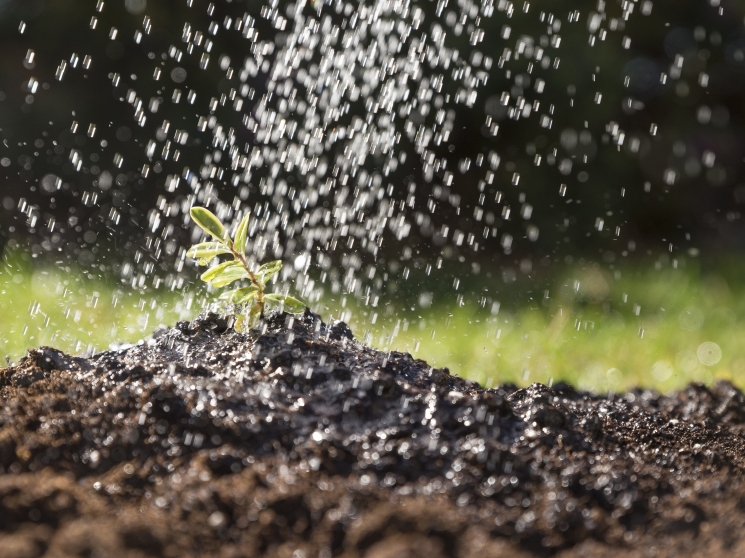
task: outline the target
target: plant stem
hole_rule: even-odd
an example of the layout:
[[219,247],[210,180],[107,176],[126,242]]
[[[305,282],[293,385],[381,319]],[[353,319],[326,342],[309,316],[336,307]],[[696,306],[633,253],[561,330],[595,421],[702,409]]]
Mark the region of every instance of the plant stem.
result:
[[264,300],[263,293],[264,289],[262,284],[256,277],[256,275],[252,272],[244,255],[241,254],[234,249],[232,242],[228,240],[227,246],[236,260],[240,261],[243,266],[246,270],[253,285],[257,287],[258,290],[257,295],[257,303],[260,308],[260,317],[264,319]]

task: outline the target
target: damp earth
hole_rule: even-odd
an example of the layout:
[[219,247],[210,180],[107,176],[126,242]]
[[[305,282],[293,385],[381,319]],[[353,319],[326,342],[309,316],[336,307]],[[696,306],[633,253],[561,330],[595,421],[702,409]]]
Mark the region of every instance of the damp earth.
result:
[[731,384],[695,385],[668,395],[642,390],[597,396],[566,385],[485,388],[403,353],[378,351],[358,342],[343,321],[327,324],[308,310],[302,317],[274,314],[249,333],[237,333],[227,319],[212,313],[158,332],[142,343],[81,358],[42,346],[0,373],[0,545],[4,558],[44,556],[226,556],[329,557],[622,556],[739,555],[745,548],[741,537],[744,515],[745,396]]

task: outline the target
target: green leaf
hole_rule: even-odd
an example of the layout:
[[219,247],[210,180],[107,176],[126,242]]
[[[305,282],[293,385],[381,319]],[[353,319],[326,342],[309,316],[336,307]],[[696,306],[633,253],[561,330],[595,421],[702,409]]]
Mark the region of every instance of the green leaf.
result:
[[249,218],[250,214],[246,212],[246,214],[241,221],[236,231],[234,242],[234,249],[240,253],[240,254],[245,255],[246,244],[247,238]]
[[276,260],[263,265],[257,270],[256,275],[258,280],[264,285],[278,272],[282,269],[282,263],[280,260]]
[[257,323],[261,316],[262,312],[262,306],[259,304],[255,304],[249,312],[248,317],[248,326],[249,328],[253,327]]
[[227,300],[233,304],[244,304],[249,302],[254,298],[255,298],[258,292],[258,288],[254,286],[241,288],[221,294],[219,298],[222,300]]
[[198,265],[206,265],[213,258],[220,255],[230,253],[229,249],[222,243],[218,242],[205,242],[192,246],[187,252],[187,257],[198,260]]
[[293,297],[289,296],[284,296],[284,311],[290,313],[295,314],[300,313],[304,313],[306,306],[302,301]]
[[194,207],[190,210],[190,214],[195,223],[206,232],[210,234],[217,239],[221,241],[225,239],[226,235],[224,226],[218,218],[211,212],[205,208],[201,207]]
[[235,266],[227,269],[213,279],[208,282],[214,287],[222,287],[230,284],[235,281],[248,278],[248,272],[241,266]]
[[281,269],[283,264],[281,260],[276,260],[262,265],[258,270],[258,273],[271,273],[273,274],[277,272]]
[[239,261],[228,261],[215,266],[204,272],[200,277],[202,281],[209,282],[220,275],[226,272],[226,270],[236,267],[243,268],[243,267]]
[[304,312],[305,308],[305,304],[293,297],[277,293],[265,295],[266,303],[272,306],[279,306],[286,312],[295,314]]

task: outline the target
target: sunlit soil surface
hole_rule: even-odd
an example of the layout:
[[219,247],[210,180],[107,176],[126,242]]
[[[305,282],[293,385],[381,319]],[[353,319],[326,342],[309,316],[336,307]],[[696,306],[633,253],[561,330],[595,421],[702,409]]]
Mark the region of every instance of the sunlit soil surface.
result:
[[0,370],[0,554],[5,558],[44,556],[289,557],[393,558],[398,557],[519,558],[745,556],[743,497],[745,395],[725,381],[708,388],[694,384],[664,397],[646,389],[608,396],[579,392],[567,384],[498,387],[489,391],[401,352],[384,353],[359,342],[342,322],[326,323],[308,310],[302,315],[270,314],[262,327],[238,334],[223,317],[209,313],[156,334],[147,343],[76,359],[50,348],[35,349],[17,364]]
[[[578,387],[599,392],[620,391],[639,385],[666,391],[679,388],[692,381],[710,384],[717,378],[731,379],[736,385],[745,386],[745,289],[715,273],[702,276],[680,270],[625,272],[617,279],[593,269],[564,273],[548,295],[518,306],[503,304],[497,309],[472,303],[459,307],[450,293],[435,296],[433,305],[357,307],[352,297],[331,296],[312,306],[325,317],[344,318],[363,340],[380,349],[409,351],[416,357],[487,386],[511,381],[517,384],[570,382]],[[49,345],[74,354],[88,353],[118,344],[135,343],[160,326],[194,318],[208,301],[204,292],[189,284],[176,291],[161,289],[143,294],[116,282],[53,267],[33,271],[28,267],[6,261],[0,269],[0,355],[17,361],[28,348]]]

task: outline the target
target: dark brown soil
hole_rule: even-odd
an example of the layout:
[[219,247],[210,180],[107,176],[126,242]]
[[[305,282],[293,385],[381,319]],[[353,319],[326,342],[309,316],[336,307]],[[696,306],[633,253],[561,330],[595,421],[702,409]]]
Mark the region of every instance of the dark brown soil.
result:
[[577,392],[569,386],[485,389],[402,353],[381,353],[357,342],[343,323],[328,326],[308,311],[303,317],[272,316],[260,331],[240,335],[214,314],[158,333],[147,343],[82,360],[45,347],[31,352],[19,364],[0,371],[0,557],[6,558],[87,556],[96,558],[163,556],[328,558],[333,556],[373,558],[527,556],[745,556],[745,476],[745,396],[724,381],[711,389],[696,384],[669,396],[641,390],[609,397]]

